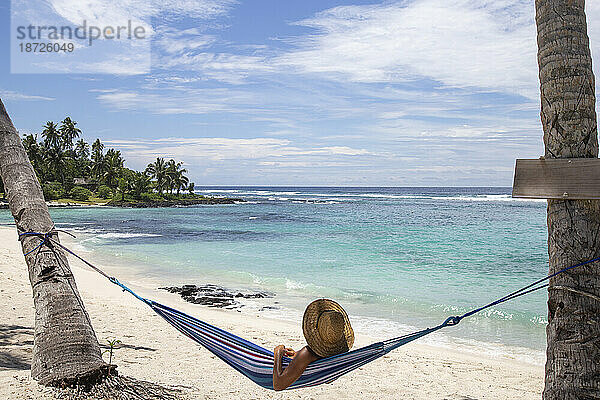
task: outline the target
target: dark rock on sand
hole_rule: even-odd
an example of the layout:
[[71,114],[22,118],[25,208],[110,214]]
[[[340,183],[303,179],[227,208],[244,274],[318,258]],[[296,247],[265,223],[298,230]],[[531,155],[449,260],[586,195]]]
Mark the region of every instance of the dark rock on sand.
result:
[[169,287],[162,287],[158,289],[169,291],[167,292],[180,294],[183,299],[191,303],[205,305],[210,307],[227,308],[238,308],[243,306],[237,299],[244,298],[248,299],[271,298],[275,296],[272,293],[259,291],[233,291],[217,285],[209,284],[199,286],[195,285],[188,285]]

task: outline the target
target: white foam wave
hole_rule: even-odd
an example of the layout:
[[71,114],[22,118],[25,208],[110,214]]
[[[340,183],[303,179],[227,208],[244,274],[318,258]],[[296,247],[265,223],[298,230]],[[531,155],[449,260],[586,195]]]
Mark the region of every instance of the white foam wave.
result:
[[285,191],[278,191],[256,190],[245,191],[239,190],[207,190],[203,191],[196,191],[196,193],[213,195],[217,193],[232,194],[240,195],[261,196],[292,196],[303,195],[303,193],[294,191],[293,192]]
[[285,284],[286,289],[291,290],[302,289],[306,288],[306,285],[299,282],[288,279],[286,279]]
[[94,235],[103,232],[103,231],[98,229],[92,228],[80,228],[77,227],[73,228],[67,229],[68,232],[76,234],[90,234]]
[[544,203],[547,201],[544,199],[534,199],[518,198],[514,198],[509,195],[480,195],[472,197],[467,196],[461,197],[462,196],[445,197],[447,198],[442,197],[441,199],[455,200],[472,201],[493,201],[516,202],[539,202]]
[[122,239],[137,238],[158,237],[163,236],[159,234],[135,233],[111,232],[105,233],[97,234],[85,240],[92,241],[100,239]]
[[467,195],[451,195],[447,196],[428,194],[397,194],[375,193],[322,193],[278,191],[256,190],[257,191],[225,190],[204,191],[203,193],[235,193],[239,195],[265,197],[271,201],[287,201],[310,200],[310,197],[324,197],[331,201],[347,201],[352,198],[397,199],[409,199],[432,200],[453,201],[510,202],[544,202],[547,200],[541,199],[536,199],[514,198],[508,194],[489,194]]

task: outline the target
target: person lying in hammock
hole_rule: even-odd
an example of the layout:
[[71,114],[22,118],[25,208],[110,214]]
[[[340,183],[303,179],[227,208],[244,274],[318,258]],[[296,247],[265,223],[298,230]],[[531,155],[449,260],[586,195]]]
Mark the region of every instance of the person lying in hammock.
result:
[[[282,345],[275,347],[274,352],[273,387],[276,391],[284,390],[294,383],[303,373],[309,364],[319,359],[328,357],[349,351],[354,342],[354,334],[347,314],[343,308],[333,300],[325,299],[314,300],[306,309],[303,318],[302,326],[307,345],[297,352]],[[292,359],[287,367],[283,369],[283,355]]]

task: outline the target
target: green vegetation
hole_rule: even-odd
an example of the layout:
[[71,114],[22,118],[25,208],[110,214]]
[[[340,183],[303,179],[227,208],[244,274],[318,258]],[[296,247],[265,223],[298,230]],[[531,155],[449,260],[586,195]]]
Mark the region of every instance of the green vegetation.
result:
[[88,201],[93,194],[90,190],[81,186],[76,186],[70,190],[69,195],[70,198],[81,201]]
[[47,182],[42,184],[43,193],[46,200],[56,200],[65,197],[65,192],[62,184],[58,182]]
[[[107,339],[106,341],[107,341],[109,349],[103,351],[102,354],[103,355],[108,352],[109,354],[109,365],[112,365],[113,354],[114,350],[123,342],[121,340],[115,339],[111,340]],[[110,374],[110,369],[109,372]]]
[[110,199],[112,196],[112,191],[108,186],[104,185],[101,185],[97,188],[96,193],[99,198],[106,199]]
[[40,181],[46,200],[56,200],[62,203],[72,200],[85,203],[105,203],[109,201],[121,202],[168,201],[204,198],[194,194],[194,183],[189,181],[186,168],[181,167],[184,163],[158,158],[143,171],[135,171],[125,167],[125,161],[120,151],[110,148],[105,152],[104,145],[98,138],[90,145],[80,137],[82,132],[71,118],[67,117],[59,124],[49,121],[44,125],[41,134],[42,141],[38,141],[38,135],[31,134],[23,136],[22,141],[28,156]]

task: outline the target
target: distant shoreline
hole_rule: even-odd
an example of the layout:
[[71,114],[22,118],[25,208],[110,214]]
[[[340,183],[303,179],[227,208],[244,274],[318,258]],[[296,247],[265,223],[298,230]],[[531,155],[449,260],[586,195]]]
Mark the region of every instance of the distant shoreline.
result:
[[[239,198],[215,197],[202,197],[198,198],[165,199],[159,200],[118,200],[96,201],[79,201],[72,199],[61,199],[50,201],[46,201],[47,207],[52,208],[85,207],[103,207],[126,208],[156,208],[185,207],[199,205],[215,205],[234,204],[246,202],[246,200]],[[0,202],[0,209],[8,209],[9,207],[7,202]]]

